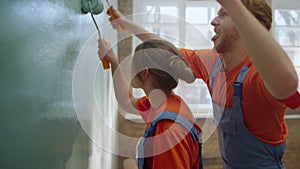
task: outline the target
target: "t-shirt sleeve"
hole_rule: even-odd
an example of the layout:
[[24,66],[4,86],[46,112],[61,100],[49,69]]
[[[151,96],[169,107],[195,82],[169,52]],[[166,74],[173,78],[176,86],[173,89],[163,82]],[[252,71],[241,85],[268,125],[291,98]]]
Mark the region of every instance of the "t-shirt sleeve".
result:
[[300,107],[300,96],[298,90],[296,93],[286,99],[280,100],[279,101],[288,107],[294,110]]
[[182,56],[186,60],[193,70],[196,78],[202,79],[205,83],[208,83],[209,81],[209,75],[212,70],[215,63],[217,59],[217,55],[213,52],[210,50],[196,50],[180,49],[180,52]]
[[300,96],[298,91],[296,92],[291,96],[285,99],[280,100],[275,98],[269,93],[265,87],[263,80],[261,76],[259,76],[259,80],[257,80],[258,88],[260,88],[262,92],[262,94],[270,101],[268,102],[272,102],[276,101],[281,103],[281,106],[283,106],[287,107],[291,109],[297,109],[300,105]]
[[[300,105],[300,96],[298,91],[296,92],[291,96],[285,99],[280,100],[275,98],[270,94],[265,86],[263,79],[259,74],[257,71],[258,70],[252,69],[255,70],[252,74],[253,76],[257,76],[258,77],[256,81],[256,87],[259,89],[260,93],[258,93],[258,94],[267,99],[270,103],[277,102],[281,103],[280,107],[281,106],[287,107],[293,109],[297,109]],[[250,75],[250,72],[249,73]]]
[[184,59],[185,58],[186,60],[193,70],[196,77],[197,78],[201,78],[202,80],[203,76],[203,71],[201,70],[205,69],[205,68],[199,57],[197,57],[196,52],[192,50],[184,49],[180,49],[180,52]]
[[145,122],[147,122],[147,120],[151,106],[149,99],[145,96],[143,97],[138,99],[136,103],[136,106],[138,110],[140,113],[140,114]]

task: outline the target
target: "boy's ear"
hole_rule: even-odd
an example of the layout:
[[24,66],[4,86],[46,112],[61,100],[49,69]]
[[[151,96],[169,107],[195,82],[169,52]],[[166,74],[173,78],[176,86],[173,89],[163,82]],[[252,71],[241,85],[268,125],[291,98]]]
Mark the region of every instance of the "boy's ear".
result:
[[146,68],[140,72],[141,81],[142,79],[143,81],[147,79],[150,74],[150,72],[148,68]]

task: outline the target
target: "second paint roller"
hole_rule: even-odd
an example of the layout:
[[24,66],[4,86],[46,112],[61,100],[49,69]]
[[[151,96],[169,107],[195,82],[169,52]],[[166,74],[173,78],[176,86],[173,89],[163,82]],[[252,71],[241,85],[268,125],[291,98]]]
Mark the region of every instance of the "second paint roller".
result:
[[[91,16],[97,30],[99,38],[101,39],[102,38],[100,30],[93,16],[93,14],[100,14],[103,10],[103,2],[102,4],[101,0],[81,0],[81,8],[84,13],[86,13],[90,12],[91,14]],[[103,67],[104,69],[108,69],[110,68],[109,61],[104,57],[102,60]]]

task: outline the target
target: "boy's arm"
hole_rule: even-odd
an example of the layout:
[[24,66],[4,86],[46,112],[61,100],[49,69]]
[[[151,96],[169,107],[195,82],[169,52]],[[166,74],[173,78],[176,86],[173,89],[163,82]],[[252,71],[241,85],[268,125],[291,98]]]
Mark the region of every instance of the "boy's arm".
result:
[[132,88],[128,85],[127,81],[126,81],[121,68],[119,64],[118,60],[111,48],[110,44],[104,40],[100,39],[98,45],[99,50],[98,51],[99,58],[102,60],[103,57],[107,58],[109,61],[111,65],[111,69],[113,80],[114,89],[117,100],[119,104],[120,108],[126,112],[133,114],[139,114],[139,113],[136,108],[136,101],[137,99],[133,97],[132,90]]

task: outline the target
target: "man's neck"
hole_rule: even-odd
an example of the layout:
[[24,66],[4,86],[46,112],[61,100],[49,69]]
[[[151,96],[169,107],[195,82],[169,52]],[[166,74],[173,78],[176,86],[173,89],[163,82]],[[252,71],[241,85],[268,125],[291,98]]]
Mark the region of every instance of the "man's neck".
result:
[[225,72],[229,71],[233,69],[241,63],[248,54],[246,50],[247,49],[242,48],[238,49],[237,47],[236,50],[232,50],[227,52],[223,52],[222,55],[223,63],[223,67],[225,71]]

